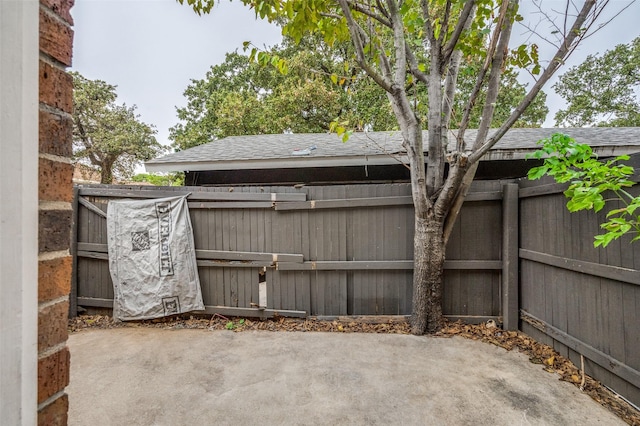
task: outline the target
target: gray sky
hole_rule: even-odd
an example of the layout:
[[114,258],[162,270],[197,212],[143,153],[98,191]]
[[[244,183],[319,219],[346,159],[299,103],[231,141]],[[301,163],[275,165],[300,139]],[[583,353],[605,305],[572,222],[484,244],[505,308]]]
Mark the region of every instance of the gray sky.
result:
[[[210,15],[197,16],[189,7],[180,5],[174,0],[77,0],[71,12],[75,20],[74,59],[73,69],[90,79],[100,79],[117,86],[118,102],[137,105],[142,121],[155,125],[158,131],[157,138],[162,143],[169,143],[167,130],[177,122],[175,107],[185,105],[186,101],[182,95],[190,80],[203,78],[209,67],[222,62],[227,51],[241,50],[243,41],[250,41],[259,46],[276,44],[281,40],[279,28],[260,20],[256,20],[252,11],[238,2],[221,2]],[[640,2],[636,1],[630,8],[591,38],[573,54],[567,65],[578,65],[590,53],[602,53],[618,44],[629,42],[640,34]],[[545,90],[549,97],[550,113],[545,126],[553,126],[553,114],[561,104],[561,99],[555,95],[548,84]],[[522,0],[521,12],[526,19],[538,20],[532,0]],[[628,4],[629,0],[612,0],[610,8],[615,11]],[[564,2],[551,0],[544,3],[545,7],[562,9]],[[514,38],[522,39],[524,30],[514,29]],[[544,48],[544,43],[539,43],[542,50],[541,59],[548,50]]]
[[175,107],[187,104],[182,94],[192,79],[202,79],[210,66],[223,62],[226,53],[237,49],[242,51],[242,42],[250,40],[257,46],[278,44],[281,39],[279,28],[264,21],[256,20],[252,11],[238,2],[220,4],[210,15],[197,16],[188,6],[182,6],[174,0],[77,0],[72,10],[75,31],[73,69],[90,79],[100,79],[117,86],[118,102],[137,105],[142,121],[155,125],[158,131],[157,138],[162,143],[168,143],[168,129],[177,123]]

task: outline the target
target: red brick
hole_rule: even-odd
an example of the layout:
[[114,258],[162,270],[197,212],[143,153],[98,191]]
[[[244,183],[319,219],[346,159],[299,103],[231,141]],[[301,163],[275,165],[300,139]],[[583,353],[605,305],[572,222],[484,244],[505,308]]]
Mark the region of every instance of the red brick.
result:
[[43,302],[56,299],[70,294],[72,267],[72,256],[66,256],[64,257],[41,261],[39,263],[38,269],[39,273],[38,284],[38,301]]
[[39,21],[40,51],[48,55],[67,66],[71,66],[72,60],[73,31],[68,24],[55,18],[46,10],[41,8]]
[[54,114],[40,109],[39,116],[39,149],[41,153],[56,155],[66,157],[71,157],[72,153],[72,132],[73,124],[70,117],[58,114]]
[[73,164],[43,158],[39,158],[39,201],[60,201],[71,202],[73,198],[73,186],[72,182],[73,172]]
[[[64,65],[71,65],[72,55],[73,30],[68,26],[74,24],[70,12],[74,0],[40,0],[40,4],[51,11],[40,10],[40,50]],[[61,69],[40,60],[39,83],[39,101],[69,114],[73,112],[73,84],[71,76]],[[65,157],[71,157],[72,124],[70,118],[41,110],[39,124],[40,152]],[[66,348],[38,361],[38,402],[41,403],[65,388],[69,381],[69,352]],[[71,222],[71,211],[40,211],[39,240],[40,252],[69,248]],[[39,262],[39,301],[51,300],[69,293],[71,266],[70,257]],[[40,200],[67,201],[71,199],[71,165],[57,164],[40,160]],[[38,345],[40,350],[67,340],[66,328],[69,303],[63,302],[41,310],[39,314],[39,330]],[[38,425],[67,425],[68,397],[63,395],[38,412]],[[62,20],[52,16],[51,12],[57,14]]]
[[41,60],[39,68],[39,98],[40,102],[69,113],[73,113],[73,80],[71,76],[63,70],[53,66]]
[[67,394],[63,394],[62,396],[43,408],[38,413],[38,426],[66,426],[68,419],[68,409],[69,403]]
[[72,210],[40,210],[39,215],[38,244],[40,253],[55,251],[68,250],[70,246],[72,219]]
[[70,13],[70,9],[74,4],[74,0],[40,0],[40,4],[48,8],[60,16],[60,17],[71,25],[73,25],[73,19]]
[[69,384],[69,376],[70,354],[68,348],[64,347],[63,349],[39,360],[38,363],[38,396],[37,400],[39,404],[43,402],[52,396],[61,391]]
[[38,315],[38,351],[41,352],[66,341],[68,336],[67,328],[69,304],[66,300],[53,305],[40,309]]

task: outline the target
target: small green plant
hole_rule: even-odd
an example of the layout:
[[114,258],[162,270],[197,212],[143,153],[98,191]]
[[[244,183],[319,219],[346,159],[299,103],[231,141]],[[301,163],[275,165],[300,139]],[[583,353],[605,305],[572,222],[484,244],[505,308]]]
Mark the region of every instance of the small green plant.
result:
[[[605,247],[612,241],[619,238],[629,232],[636,234],[632,241],[640,240],[640,201],[640,197],[635,197],[625,190],[635,184],[630,178],[634,173],[634,169],[619,162],[628,160],[629,156],[623,155],[607,161],[600,161],[588,145],[578,143],[568,135],[556,133],[551,137],[537,142],[543,147],[527,157],[545,160],[541,166],[532,168],[528,173],[529,179],[535,180],[547,175],[552,177],[559,183],[569,183],[569,187],[564,193],[569,200],[567,204],[568,211],[592,210],[598,213],[609,201],[619,201],[622,207],[613,209],[606,214],[607,221],[599,226],[607,232],[594,237],[594,247]],[[611,191],[606,194],[609,198],[604,197],[606,191]]]
[[239,319],[238,321],[234,323],[235,322],[231,320],[226,323],[225,328],[228,330],[233,330],[241,326],[245,323],[245,319]]

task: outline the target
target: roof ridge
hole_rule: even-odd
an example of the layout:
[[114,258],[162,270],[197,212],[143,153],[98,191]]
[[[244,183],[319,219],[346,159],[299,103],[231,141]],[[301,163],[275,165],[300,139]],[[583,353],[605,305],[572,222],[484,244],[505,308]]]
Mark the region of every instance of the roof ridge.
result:
[[[404,152],[399,129],[390,131],[362,132],[353,133],[349,142],[344,143],[336,133],[301,133],[231,136],[151,160],[145,163],[153,169],[160,171],[164,164],[174,170],[188,170],[195,165],[230,163],[237,165],[246,162],[254,164],[269,162],[273,164],[282,163],[304,162],[308,164],[322,160],[340,162],[345,166],[351,158],[355,165],[376,158],[380,161],[385,161],[383,157]],[[630,147],[624,151],[640,150],[640,127],[625,127],[609,128],[601,127],[579,128],[554,128],[511,128],[487,155],[492,157],[516,158],[516,154],[522,158],[524,152],[529,152],[537,148],[536,142],[556,132],[564,132],[576,138],[579,142],[602,148],[609,155],[617,155],[614,151],[620,151],[619,147]],[[470,129],[465,132],[465,140],[472,141],[478,129]],[[454,142],[456,128],[449,131],[450,142]],[[423,130],[423,138],[428,138],[428,130]],[[389,163],[397,161],[392,158],[388,158]],[[490,129],[490,135],[498,129]]]

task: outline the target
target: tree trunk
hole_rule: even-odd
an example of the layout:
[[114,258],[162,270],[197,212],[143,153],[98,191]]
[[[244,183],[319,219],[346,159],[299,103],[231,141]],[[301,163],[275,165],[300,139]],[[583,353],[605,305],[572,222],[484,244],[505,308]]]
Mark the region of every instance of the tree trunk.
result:
[[111,162],[106,162],[106,161],[102,163],[101,168],[101,184],[112,184],[113,182],[113,163]]
[[414,250],[413,304],[413,314],[411,320],[411,328],[412,334],[419,335],[438,332],[442,325],[442,317],[443,271],[445,256],[445,246],[443,236],[443,222],[438,220],[434,217],[420,217],[416,214],[415,223]]

